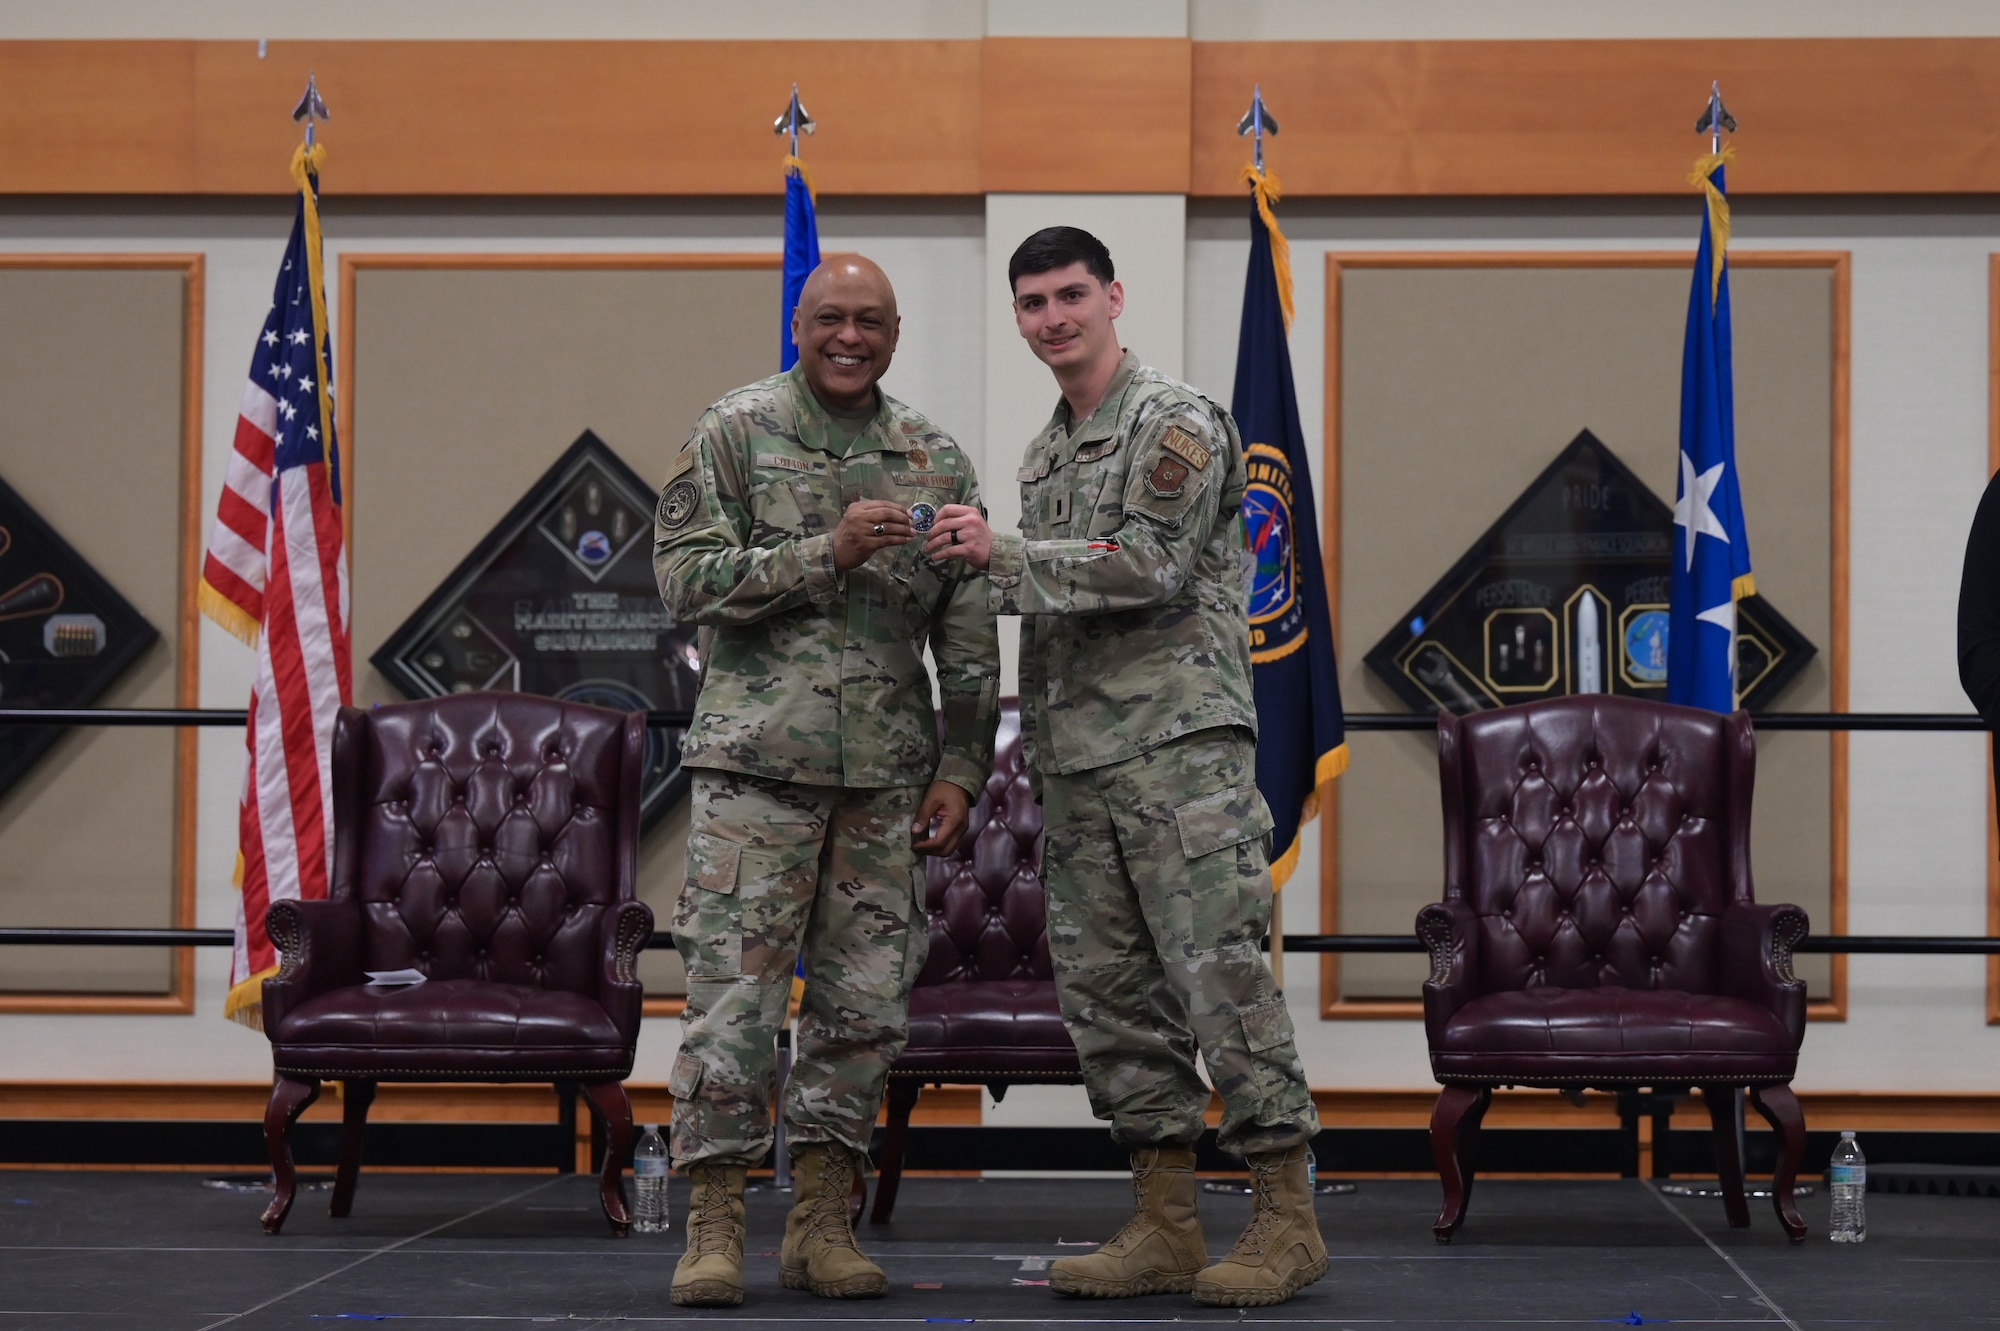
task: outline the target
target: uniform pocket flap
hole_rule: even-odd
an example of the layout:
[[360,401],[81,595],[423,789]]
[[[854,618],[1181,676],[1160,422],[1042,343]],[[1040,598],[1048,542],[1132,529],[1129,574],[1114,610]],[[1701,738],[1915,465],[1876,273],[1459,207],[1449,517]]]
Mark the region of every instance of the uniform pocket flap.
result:
[[1248,1050],[1254,1053],[1264,1053],[1287,1043],[1293,1036],[1285,999],[1281,996],[1239,1010],[1239,1018]]
[[683,1050],[677,1054],[671,1069],[667,1089],[677,1099],[687,1099],[693,1097],[699,1088],[704,1072],[704,1064],[699,1057],[690,1052]]
[[1245,784],[1178,806],[1175,814],[1185,858],[1193,859],[1224,848],[1263,837],[1273,829],[1273,822],[1267,806],[1254,784]]
[[715,893],[733,893],[736,887],[743,845],[707,832],[691,832],[689,837],[688,878],[696,886]]

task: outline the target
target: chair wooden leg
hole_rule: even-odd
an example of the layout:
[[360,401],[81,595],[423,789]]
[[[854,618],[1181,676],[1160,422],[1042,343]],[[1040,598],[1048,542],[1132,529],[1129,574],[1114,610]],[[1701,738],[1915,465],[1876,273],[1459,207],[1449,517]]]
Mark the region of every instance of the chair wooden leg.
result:
[[1474,1180],[1473,1153],[1480,1123],[1492,1097],[1492,1088],[1448,1085],[1443,1088],[1435,1105],[1431,1125],[1431,1145],[1444,1192],[1444,1206],[1433,1227],[1438,1243],[1449,1243],[1464,1217]]
[[1703,1085],[1700,1090],[1710,1117],[1720,1187],[1723,1192],[1727,1219],[1731,1228],[1747,1228],[1750,1223],[1745,1191],[1741,1138],[1741,1114],[1735,1086]]
[[627,1237],[630,1226],[630,1215],[623,1187],[623,1171],[630,1162],[633,1144],[633,1121],[629,1100],[621,1081],[585,1082],[581,1090],[604,1125],[608,1139],[600,1176],[600,1200],[615,1237]]
[[278,1234],[295,1199],[296,1177],[289,1137],[292,1126],[300,1115],[318,1096],[321,1084],[317,1078],[295,1078],[281,1074],[276,1078],[264,1121],[264,1131],[273,1173],[274,1196],[261,1217],[261,1226],[267,1234]]
[[1774,1207],[1783,1228],[1793,1243],[1803,1242],[1808,1229],[1795,1207],[1794,1190],[1805,1147],[1805,1126],[1801,1109],[1789,1085],[1753,1087],[1749,1097],[1760,1113],[1780,1136],[1779,1160],[1773,1178]]
[[921,1091],[921,1083],[914,1080],[890,1080],[887,1089],[888,1119],[884,1133],[882,1155],[877,1171],[876,1197],[870,1217],[871,1223],[885,1223],[890,1219],[897,1197],[903,1165],[909,1121]]
[[343,1218],[349,1215],[361,1160],[364,1128],[368,1112],[376,1093],[375,1081],[347,1079],[343,1083],[343,1120],[340,1153],[330,1210],[332,1217]]

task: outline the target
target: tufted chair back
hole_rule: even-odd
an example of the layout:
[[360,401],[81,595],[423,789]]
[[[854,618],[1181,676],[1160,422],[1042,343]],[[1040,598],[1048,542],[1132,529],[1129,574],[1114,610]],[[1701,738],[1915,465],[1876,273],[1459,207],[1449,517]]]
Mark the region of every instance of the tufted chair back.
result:
[[997,733],[994,767],[979,801],[972,808],[966,834],[952,857],[930,857],[926,866],[930,951],[918,987],[956,982],[1052,979],[1044,890],[1040,878],[1043,819],[1031,789],[1023,755],[1018,702],[1004,700]]
[[1722,916],[1732,905],[1751,903],[1749,824],[1755,752],[1748,719],[1610,695],[1580,695],[1440,720],[1440,752],[1445,834],[1445,899],[1471,909],[1478,938],[1476,991],[1488,993],[1537,987],[1663,989],[1715,994],[1720,984]]
[[359,903],[363,970],[417,968],[433,980],[477,980],[597,995],[604,958],[601,923],[616,903],[634,898],[643,716],[523,694],[483,693],[340,711],[334,736],[335,848],[330,897]]

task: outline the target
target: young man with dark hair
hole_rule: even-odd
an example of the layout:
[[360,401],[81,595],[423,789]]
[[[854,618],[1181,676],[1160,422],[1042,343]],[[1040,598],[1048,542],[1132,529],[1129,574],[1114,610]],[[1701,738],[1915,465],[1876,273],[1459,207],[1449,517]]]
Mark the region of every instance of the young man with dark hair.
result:
[[[1023,617],[1020,669],[1026,752],[1045,807],[1050,945],[1066,1024],[1079,1050],[1093,1109],[1131,1153],[1137,1209],[1128,1224],[1096,1253],[1055,1262],[1050,1285],[1068,1295],[1105,1298],[1190,1289],[1201,1303],[1244,1307],[1282,1302],[1328,1269],[1313,1207],[1307,1144],[1319,1127],[1285,1004],[1260,950],[1270,920],[1269,812],[1255,785],[1255,725],[1238,510],[1246,483],[1242,446],[1227,411],[1121,349],[1115,328],[1125,297],[1104,244],[1086,231],[1060,226],[1031,235],[1008,264],[1017,328],[1062,390],[1053,417],[1023,460],[1021,535],[995,534],[973,505],[942,507],[926,552],[987,571],[987,608]],[[1193,1060],[1197,1046],[1224,1105],[1219,1145],[1248,1159],[1255,1195],[1253,1219],[1228,1257],[1209,1265],[1196,1209],[1194,1153],[1209,1095]]]

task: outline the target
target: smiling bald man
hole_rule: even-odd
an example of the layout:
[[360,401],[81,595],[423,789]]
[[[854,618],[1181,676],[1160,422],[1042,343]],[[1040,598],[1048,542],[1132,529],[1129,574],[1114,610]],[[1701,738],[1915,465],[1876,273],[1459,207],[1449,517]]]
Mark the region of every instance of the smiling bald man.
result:
[[[688,1245],[671,1286],[675,1304],[722,1307],[741,1303],[745,1172],[771,1149],[774,1046],[801,951],[805,980],[783,1113],[795,1159],[796,1195],[780,1255],[783,1284],[833,1298],[881,1296],[887,1279],[853,1242],[846,1201],[876,1121],[887,1072],[907,1040],[907,995],[928,951],[921,858],[953,851],[991,768],[1000,670],[995,622],[974,572],[927,559],[914,540],[943,504],[980,505],[972,463],[948,435],[876,386],[890,365],[901,329],[892,286],[877,264],[841,255],[808,276],[793,321],[797,366],[726,396],[708,409],[668,471],[656,513],[655,570],[665,605],[679,621],[701,625],[702,684],[681,759],[692,775],[688,875],[672,928],[689,977],[682,1046],[672,1070],[672,1157],[692,1177]],[[945,724],[940,745],[925,647],[935,659]]]

